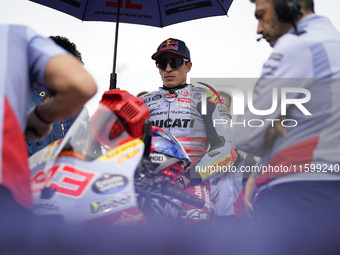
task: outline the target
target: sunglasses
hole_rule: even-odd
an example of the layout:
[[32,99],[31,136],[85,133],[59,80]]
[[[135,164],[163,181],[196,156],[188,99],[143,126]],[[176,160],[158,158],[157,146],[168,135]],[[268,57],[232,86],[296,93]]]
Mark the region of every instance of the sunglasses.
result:
[[167,67],[168,62],[173,70],[175,70],[182,66],[185,62],[189,62],[189,60],[188,59],[180,58],[161,58],[156,60],[156,64],[157,68],[161,69],[161,70],[165,71]]

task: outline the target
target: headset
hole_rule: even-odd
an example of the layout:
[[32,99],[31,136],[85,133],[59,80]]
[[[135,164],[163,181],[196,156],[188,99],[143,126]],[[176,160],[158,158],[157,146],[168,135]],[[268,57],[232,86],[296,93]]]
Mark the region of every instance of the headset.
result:
[[263,34],[262,37],[258,38],[257,41],[259,41],[269,34],[269,33],[272,28],[276,25],[277,21],[294,24],[293,25],[293,26],[295,30],[295,34],[300,35],[306,32],[304,31],[298,31],[297,28],[296,23],[296,19],[298,15],[302,15],[301,8],[302,0],[273,0],[274,8],[276,15],[270,29],[267,33]]
[[291,23],[295,24],[296,17],[301,14],[302,14],[300,10],[301,8],[301,4],[302,0],[273,0],[274,6],[275,11],[278,17],[278,21],[287,23]]

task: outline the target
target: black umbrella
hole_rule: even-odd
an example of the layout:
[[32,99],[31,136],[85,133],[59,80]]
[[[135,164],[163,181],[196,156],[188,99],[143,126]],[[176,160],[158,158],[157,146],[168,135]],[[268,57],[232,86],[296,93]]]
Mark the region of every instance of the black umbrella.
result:
[[200,18],[226,15],[233,0],[118,0],[114,1],[100,0],[29,0],[52,8],[68,14],[84,21],[101,21],[116,22],[115,40],[113,66],[113,71],[110,80],[110,89],[115,89],[117,80],[116,67],[116,62],[119,22],[135,24],[140,24],[158,27],[164,27],[169,25]]

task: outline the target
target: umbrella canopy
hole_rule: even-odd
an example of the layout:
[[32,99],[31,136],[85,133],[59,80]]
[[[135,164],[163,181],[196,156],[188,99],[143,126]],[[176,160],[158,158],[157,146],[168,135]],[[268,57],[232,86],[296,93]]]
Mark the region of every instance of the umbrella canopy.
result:
[[116,88],[116,57],[118,37],[118,26],[120,22],[134,24],[139,24],[160,27],[164,27],[169,25],[200,18],[226,15],[233,0],[114,0],[40,0],[29,0],[52,8],[73,16],[83,21],[101,21],[116,22],[116,29],[114,55],[113,69],[113,73],[111,74],[110,89]]

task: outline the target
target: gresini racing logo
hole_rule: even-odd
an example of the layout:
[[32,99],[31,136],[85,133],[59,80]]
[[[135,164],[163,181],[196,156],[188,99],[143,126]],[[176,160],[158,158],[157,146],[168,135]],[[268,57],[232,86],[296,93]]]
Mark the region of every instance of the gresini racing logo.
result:
[[[256,109],[253,102],[253,89],[250,88],[245,91],[235,87],[226,87],[231,92],[232,98],[232,110],[233,115],[245,115],[245,105],[249,112],[253,114],[253,115],[262,116],[270,115],[276,111],[278,106],[280,106],[280,110],[279,114],[282,116],[286,116],[288,107],[294,105],[302,113],[306,116],[312,115],[304,105],[311,100],[311,92],[305,88],[288,86],[279,88],[273,87],[271,91],[272,98],[262,98],[266,103],[271,101],[271,105],[269,109]],[[283,127],[294,127],[298,125],[298,122],[294,119],[264,119],[251,119],[239,121],[234,121],[227,118],[221,118],[219,119],[214,119],[213,122],[214,128],[217,125],[224,125],[229,123],[231,127],[237,125],[255,127],[263,127],[265,122],[269,122],[272,127],[274,126],[275,122],[279,121]],[[212,101],[217,105],[221,102],[221,100],[215,89],[204,83],[198,82],[206,87],[200,89],[206,92],[201,94],[202,102],[201,115],[207,115],[207,100]],[[288,97],[289,94],[299,95],[292,98]]]

